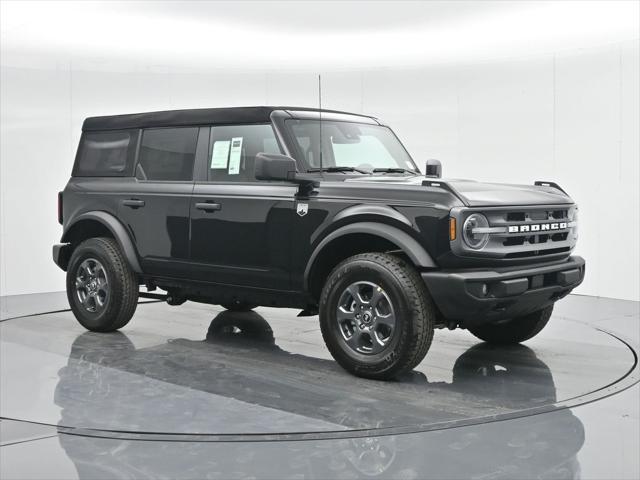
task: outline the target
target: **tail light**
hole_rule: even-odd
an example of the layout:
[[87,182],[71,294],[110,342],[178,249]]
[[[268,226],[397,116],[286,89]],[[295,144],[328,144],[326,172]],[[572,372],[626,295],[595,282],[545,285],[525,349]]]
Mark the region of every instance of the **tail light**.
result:
[[58,192],[57,212],[58,216],[58,220],[59,224],[63,225],[63,192]]

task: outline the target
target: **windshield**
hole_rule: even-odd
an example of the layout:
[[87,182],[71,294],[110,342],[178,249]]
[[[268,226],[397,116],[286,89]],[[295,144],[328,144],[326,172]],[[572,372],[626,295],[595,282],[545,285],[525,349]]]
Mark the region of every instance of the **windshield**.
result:
[[418,170],[411,158],[397,138],[389,128],[385,126],[326,120],[322,120],[322,126],[318,120],[287,120],[286,124],[297,144],[298,156],[306,164],[309,171],[320,168],[320,129],[322,133],[322,169],[340,167],[368,173],[376,169],[389,169],[403,171],[417,172]]

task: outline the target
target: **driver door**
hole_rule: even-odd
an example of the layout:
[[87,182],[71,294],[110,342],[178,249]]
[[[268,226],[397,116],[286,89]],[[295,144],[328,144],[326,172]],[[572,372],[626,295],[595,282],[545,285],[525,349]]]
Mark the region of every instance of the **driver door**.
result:
[[259,181],[255,179],[254,168],[255,155],[260,152],[282,153],[270,124],[260,125],[237,125],[213,126],[210,131],[209,152],[205,165],[200,165],[198,178],[195,184],[190,209],[190,224],[191,228],[190,253],[195,279],[209,282],[286,291],[290,288],[290,274],[292,226],[297,185],[287,182]]

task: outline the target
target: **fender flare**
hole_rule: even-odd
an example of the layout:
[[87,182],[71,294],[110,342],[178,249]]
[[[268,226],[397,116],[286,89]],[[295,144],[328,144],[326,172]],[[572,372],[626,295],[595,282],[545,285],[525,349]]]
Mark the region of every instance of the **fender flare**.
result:
[[[385,205],[358,204],[347,208],[337,213],[333,219],[332,224],[344,223],[348,222],[353,223],[371,222],[375,223],[379,222],[384,225],[390,223],[403,224],[411,228],[412,224],[406,217],[396,210]],[[314,242],[324,234],[326,230],[319,230],[314,233],[312,237],[312,242]]]
[[75,218],[67,227],[61,239],[61,243],[69,243],[68,234],[74,226],[83,221],[88,220],[97,221],[106,227],[111,233],[115,239],[133,271],[139,274],[143,273],[139,262],[137,252],[130,236],[123,225],[115,216],[103,211],[91,211],[82,214]]
[[434,268],[438,266],[421,244],[407,233],[396,227],[382,223],[374,222],[356,222],[339,228],[327,235],[316,247],[313,251],[307,263],[304,273],[304,282],[305,290],[309,289],[309,276],[316,260],[321,251],[332,241],[349,234],[369,234],[381,237],[397,245],[410,259],[417,267],[430,268]]

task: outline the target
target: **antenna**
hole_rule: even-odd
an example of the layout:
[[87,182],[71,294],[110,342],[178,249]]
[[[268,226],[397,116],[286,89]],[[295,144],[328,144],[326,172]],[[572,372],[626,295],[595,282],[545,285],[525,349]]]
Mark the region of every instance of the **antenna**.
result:
[[318,92],[319,114],[319,161],[320,175],[323,176],[323,164],[322,143],[323,143],[322,138],[322,97],[321,80],[321,76],[319,73],[318,78]]

